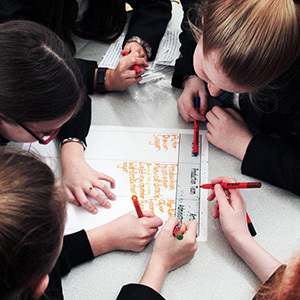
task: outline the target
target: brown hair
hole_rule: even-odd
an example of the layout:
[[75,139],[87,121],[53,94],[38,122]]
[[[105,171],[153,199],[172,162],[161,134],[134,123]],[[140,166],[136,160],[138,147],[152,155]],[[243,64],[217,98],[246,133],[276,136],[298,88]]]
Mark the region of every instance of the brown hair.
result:
[[49,29],[36,23],[28,21],[11,21],[0,25],[0,113],[20,122],[34,122],[54,120],[67,115],[71,113],[75,114],[81,107],[85,99],[85,90],[84,83],[79,70],[71,53],[62,40],[53,32]]
[[299,55],[300,46],[299,13],[299,9],[292,0],[208,0],[203,14],[203,7],[198,8],[198,20],[203,16],[204,23],[202,29],[196,26],[191,26],[197,38],[203,37],[203,52],[206,57],[212,51],[217,51],[220,56],[220,67],[225,74],[236,84],[246,87],[253,90],[266,86],[273,80],[289,69]]
[[264,284],[260,289],[255,298],[257,300],[287,300],[300,299],[300,252],[298,252],[291,260],[285,270],[281,267],[275,274],[271,281]]
[[29,283],[37,282],[52,269],[60,248],[65,222],[65,201],[62,191],[55,184],[55,178],[53,173],[49,167],[35,156],[22,153],[6,152],[0,152],[0,291],[1,299],[25,299],[25,295],[29,294],[28,289]]

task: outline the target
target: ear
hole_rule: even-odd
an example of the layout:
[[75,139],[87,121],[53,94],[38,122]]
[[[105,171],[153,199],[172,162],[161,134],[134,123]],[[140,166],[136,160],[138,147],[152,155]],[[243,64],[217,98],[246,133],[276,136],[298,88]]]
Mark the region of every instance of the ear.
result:
[[32,297],[35,299],[37,299],[42,295],[43,295],[49,283],[49,276],[48,274],[44,276],[43,276],[41,280],[36,284],[36,283],[30,285],[30,289],[32,293]]

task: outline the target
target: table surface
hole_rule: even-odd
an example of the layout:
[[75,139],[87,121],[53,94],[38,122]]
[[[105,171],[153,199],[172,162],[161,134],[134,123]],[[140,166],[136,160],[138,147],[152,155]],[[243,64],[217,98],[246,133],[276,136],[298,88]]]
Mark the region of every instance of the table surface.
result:
[[[214,220],[210,212],[211,204],[209,202],[208,225],[208,242],[199,242],[198,249],[193,260],[179,269],[172,272],[167,276],[162,292],[163,296],[167,299],[177,300],[188,299],[216,299],[220,300],[227,299],[233,300],[252,299],[259,284],[259,280],[229,246],[223,234],[218,220]],[[98,125],[142,127],[193,129],[193,124],[184,122],[178,113],[176,103],[181,91],[171,86],[171,79],[173,68],[169,67],[164,71],[165,78],[156,82],[132,86],[127,91],[110,93],[103,95],[96,94],[92,96],[92,125]],[[284,263],[288,262],[288,258],[299,248],[300,228],[300,208],[298,196],[264,182],[262,188],[258,190],[245,190],[241,191],[247,205],[247,210],[258,234],[255,238],[262,246],[278,259]],[[64,295],[66,300],[97,299],[111,300],[116,298],[122,286],[132,282],[139,282],[149,259],[153,244],[152,242],[143,252],[137,253],[117,251],[106,254],[96,258],[92,261],[76,267],[63,280]],[[236,178],[239,182],[248,181],[255,181],[255,179],[241,174],[241,162],[209,144],[209,180],[222,175]],[[77,56],[82,58],[96,60],[100,62],[109,45],[77,39]]]

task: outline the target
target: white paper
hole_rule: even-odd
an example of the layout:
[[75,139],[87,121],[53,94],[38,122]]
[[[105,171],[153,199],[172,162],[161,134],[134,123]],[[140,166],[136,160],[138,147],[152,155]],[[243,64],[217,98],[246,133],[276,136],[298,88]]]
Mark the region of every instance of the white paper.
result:
[[[97,207],[99,214],[93,215],[83,208],[68,204],[68,216],[65,233],[70,233],[83,229],[90,229],[106,223],[134,209],[131,196],[136,194],[143,210],[151,210],[165,221],[175,213],[176,199],[176,193],[181,193],[183,199],[189,203],[186,207],[187,212],[196,205],[200,205],[199,217],[200,221],[199,229],[200,233],[199,240],[207,240],[207,203],[205,190],[199,190],[200,184],[207,182],[208,146],[204,131],[200,131],[200,140],[199,157],[191,156],[193,137],[193,130],[113,127],[99,126],[91,126],[90,132],[87,139],[88,147],[85,152],[85,157],[90,166],[99,172],[106,174],[114,178],[116,182],[116,187],[113,191],[117,197],[116,201],[111,201],[111,209],[102,208],[96,201],[92,200]],[[41,154],[59,177],[60,174],[59,152],[57,144],[51,143],[46,146],[34,143],[32,144],[25,144],[25,148],[35,151]],[[201,171],[196,182],[191,183],[191,170],[196,168]],[[191,199],[196,196],[190,191],[196,187],[199,200]],[[178,179],[181,186],[178,186]]]

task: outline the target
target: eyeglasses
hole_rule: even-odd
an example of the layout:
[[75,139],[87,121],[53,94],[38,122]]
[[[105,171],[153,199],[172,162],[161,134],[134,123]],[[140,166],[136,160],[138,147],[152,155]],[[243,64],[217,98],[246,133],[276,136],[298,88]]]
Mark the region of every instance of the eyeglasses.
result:
[[46,140],[45,138],[45,140],[37,135],[28,128],[18,121],[16,119],[15,122],[19,125],[31,135],[41,144],[46,145],[55,138],[58,133],[60,129],[57,129],[52,132]]

